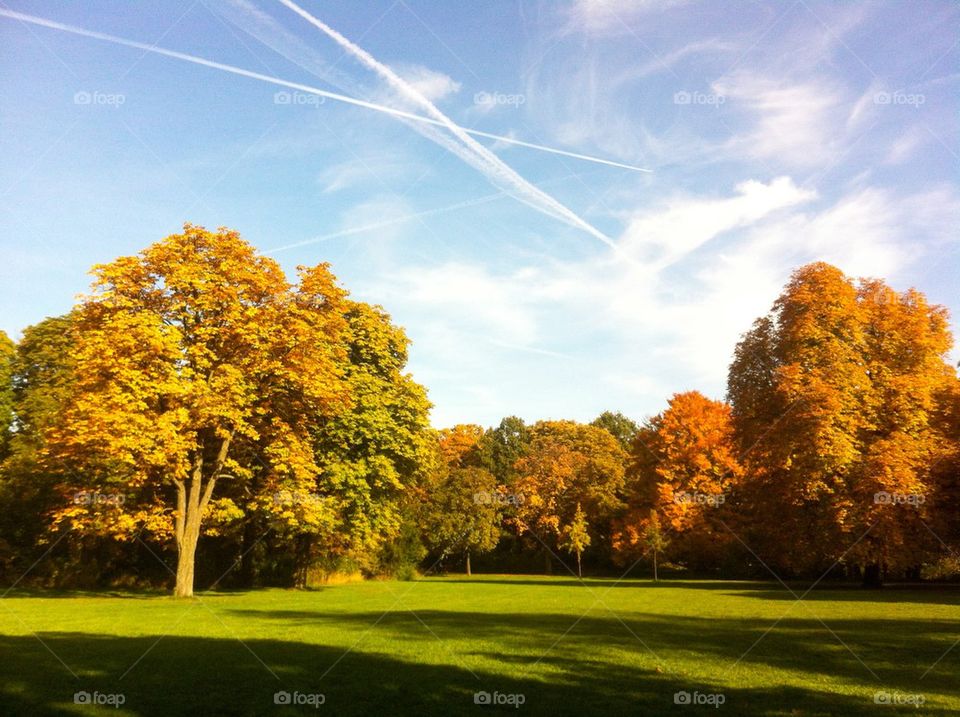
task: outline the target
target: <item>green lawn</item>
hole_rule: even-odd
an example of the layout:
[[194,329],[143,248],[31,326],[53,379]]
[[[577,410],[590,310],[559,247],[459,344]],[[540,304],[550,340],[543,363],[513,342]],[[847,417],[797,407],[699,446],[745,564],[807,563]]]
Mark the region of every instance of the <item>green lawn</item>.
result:
[[[190,602],[135,594],[11,593],[0,601],[0,714],[230,715],[289,714],[384,715],[532,714],[551,715],[727,714],[736,715],[813,715],[960,714],[960,646],[942,657],[960,636],[960,592],[952,589],[816,589],[800,604],[776,583],[623,581],[525,577],[483,576],[350,584],[313,591],[263,591],[205,594]],[[276,706],[277,691],[324,696],[323,705]],[[73,704],[78,690],[106,699],[122,694],[123,706],[94,708]],[[923,707],[875,705],[878,691],[901,697],[923,694]],[[520,706],[477,706],[473,699],[479,690],[524,703]],[[678,691],[725,702],[719,707],[674,705]]]

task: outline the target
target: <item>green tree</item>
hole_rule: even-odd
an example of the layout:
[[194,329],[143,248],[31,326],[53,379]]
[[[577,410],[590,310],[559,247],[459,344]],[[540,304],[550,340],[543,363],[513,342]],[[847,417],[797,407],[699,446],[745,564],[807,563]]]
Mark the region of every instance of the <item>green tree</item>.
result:
[[0,460],[6,455],[10,434],[10,430],[13,424],[14,416],[13,410],[14,394],[13,378],[15,353],[15,346],[13,342],[4,332],[0,330]]
[[595,420],[591,422],[593,426],[607,430],[618,440],[625,451],[629,451],[639,430],[639,426],[637,423],[620,412],[603,411]]
[[643,528],[643,546],[644,554],[652,557],[654,576],[654,581],[658,582],[658,556],[665,550],[669,543],[661,527],[659,517],[656,510],[651,510],[649,516]]
[[444,471],[429,491],[424,520],[426,540],[433,549],[440,552],[441,558],[455,551],[463,552],[467,576],[471,575],[471,553],[483,553],[494,549],[499,541],[501,533],[501,515],[505,504],[494,476],[484,469],[473,466],[463,467],[454,467]]
[[314,434],[314,448],[319,471],[314,492],[329,503],[337,519],[317,538],[325,554],[348,554],[367,558],[376,554],[386,542],[399,537],[404,518],[403,509],[410,491],[422,481],[433,467],[432,434],[429,428],[429,402],[424,388],[405,372],[409,341],[403,330],[394,325],[381,307],[347,300],[346,305],[348,360],[344,369],[352,400],[349,408],[318,424]]
[[622,506],[621,496],[624,485],[624,464],[626,456],[618,441],[607,430],[571,421],[540,421],[532,427],[530,445],[515,466],[518,476],[512,488],[518,495],[516,511],[511,520],[521,535],[530,535],[542,546],[547,568],[551,566],[550,551],[561,537],[563,526],[572,523],[578,503],[582,506],[595,538],[607,538],[606,531],[613,516]]
[[24,330],[11,364],[12,412],[15,417],[14,431],[10,436],[7,455],[0,468],[0,537],[10,553],[4,558],[9,565],[26,560],[33,562],[32,555],[41,545],[50,527],[45,518],[63,502],[63,497],[55,488],[66,476],[61,465],[41,459],[45,431],[56,422],[64,407],[71,374],[72,348],[69,335],[70,316],[48,318]]
[[488,470],[504,485],[511,485],[516,477],[515,463],[522,456],[530,440],[530,430],[520,417],[510,416],[502,419],[498,427],[486,430],[479,443],[480,462]]

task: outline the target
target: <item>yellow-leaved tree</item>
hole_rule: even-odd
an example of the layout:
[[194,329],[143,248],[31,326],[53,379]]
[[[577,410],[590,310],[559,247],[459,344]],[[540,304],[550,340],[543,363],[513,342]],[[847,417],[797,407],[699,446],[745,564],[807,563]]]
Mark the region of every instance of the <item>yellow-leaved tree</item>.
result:
[[260,255],[235,232],[224,228],[213,231],[187,224],[182,232],[163,239],[137,254],[95,267],[93,290],[77,306],[70,326],[74,366],[70,392],[58,420],[46,432],[47,459],[59,461],[81,476],[86,495],[122,495],[123,500],[75,501],[55,517],[64,527],[83,529],[95,518],[99,530],[130,537],[145,529],[158,536],[167,532],[175,541],[178,555],[175,596],[186,597],[193,594],[196,549],[205,521],[242,513],[230,500],[215,500],[217,482],[249,482],[251,466],[235,459],[255,444],[258,454],[291,490],[309,490],[316,478],[311,429],[317,421],[342,409],[350,401],[342,376],[345,322],[342,309],[345,295],[326,265],[299,269],[299,282],[291,286],[277,262]]

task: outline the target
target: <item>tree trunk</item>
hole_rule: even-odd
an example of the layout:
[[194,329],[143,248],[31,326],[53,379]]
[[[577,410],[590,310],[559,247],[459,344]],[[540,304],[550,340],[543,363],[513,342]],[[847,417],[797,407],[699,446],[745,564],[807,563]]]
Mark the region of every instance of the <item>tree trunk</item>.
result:
[[545,575],[552,575],[552,562],[550,553],[548,550],[544,550],[545,564]]
[[581,561],[581,555],[579,551],[576,554],[577,562],[577,566],[578,578],[582,578]]
[[468,577],[472,575],[471,568],[471,560],[470,553],[468,550],[466,553],[466,573]]
[[654,582],[658,582],[658,561],[657,550],[654,550],[653,554]]
[[199,449],[193,463],[193,468],[188,487],[184,480],[174,480],[177,491],[177,512],[175,516],[175,530],[178,558],[174,596],[180,598],[192,597],[194,593],[194,580],[196,551],[200,536],[202,516],[210,500],[221,470],[226,459],[233,433],[232,431],[221,443],[211,476],[204,484],[203,477],[203,451]]
[[195,564],[195,555],[199,537],[199,521],[189,521],[196,524],[186,528],[181,540],[178,545],[178,560],[176,576],[175,597],[182,598],[193,596]]
[[868,565],[864,569],[862,587],[869,588],[879,588],[883,586],[882,566],[879,562],[875,562]]

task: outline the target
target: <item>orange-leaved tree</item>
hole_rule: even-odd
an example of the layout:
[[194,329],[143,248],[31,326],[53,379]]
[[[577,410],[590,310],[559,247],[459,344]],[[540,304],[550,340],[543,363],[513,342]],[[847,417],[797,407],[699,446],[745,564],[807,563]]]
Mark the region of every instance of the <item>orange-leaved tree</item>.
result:
[[[222,228],[214,232],[187,224],[182,233],[172,235],[138,253],[95,268],[93,290],[76,308],[71,326],[74,364],[70,395],[59,420],[46,434],[49,458],[62,461],[98,490],[113,489],[127,497],[108,506],[118,514],[113,529],[130,535],[142,529],[172,532],[178,553],[175,595],[185,597],[193,594],[195,556],[204,521],[213,514],[237,515],[237,505],[214,503],[218,481],[245,482],[253,472],[233,456],[250,454],[243,445],[256,445],[260,456],[293,490],[308,489],[316,477],[311,431],[313,422],[342,408],[349,400],[341,375],[344,321],[341,308],[344,295],[326,265],[299,269],[299,283],[290,285],[276,262],[260,255],[235,232]],[[86,514],[95,507],[85,503],[66,508],[57,519],[82,529]]]
[[741,506],[754,528],[748,540],[767,561],[794,570],[822,569],[842,562],[863,570],[865,581],[877,582],[884,568],[905,569],[919,564],[929,534],[924,525],[931,485],[929,473],[941,440],[936,425],[937,397],[955,374],[944,358],[951,344],[945,309],[928,304],[918,291],[897,293],[878,280],[862,280],[858,285],[829,264],[815,263],[797,269],[768,316],[760,319],[739,343],[729,374],[728,392],[740,445],[746,456],[748,480],[743,485]]
[[652,419],[638,434],[633,444],[627,478],[628,509],[623,518],[617,521],[613,544],[615,557],[621,562],[627,562],[643,551],[645,533],[653,516],[665,522],[657,529],[663,531],[678,558],[700,564],[715,563],[719,553],[731,537],[720,518],[731,492],[739,483],[742,473],[735,446],[729,405],[709,399],[697,391],[674,394],[665,411]]

